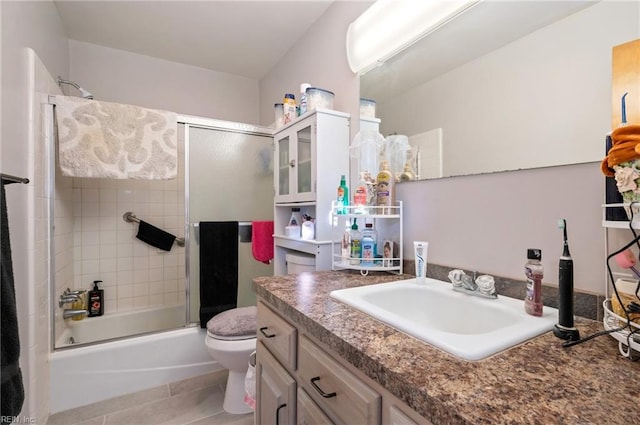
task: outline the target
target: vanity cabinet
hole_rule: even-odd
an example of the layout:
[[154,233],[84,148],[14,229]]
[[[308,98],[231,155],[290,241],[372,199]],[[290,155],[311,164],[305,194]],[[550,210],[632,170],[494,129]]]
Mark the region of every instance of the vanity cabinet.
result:
[[[354,424],[381,425],[430,425],[429,421],[423,418],[380,385],[369,378],[301,328],[279,313],[263,299],[258,299],[258,328],[267,327],[265,334],[259,331],[256,364],[257,383],[256,394],[256,424],[286,424],[293,423],[315,425],[326,424],[349,425]],[[291,341],[295,341],[293,353],[297,353],[296,361],[292,361],[289,351]]]
[[[336,197],[341,175],[349,176],[350,115],[338,111],[319,109],[301,116],[295,121],[279,130],[274,137],[274,275],[287,274],[286,255],[290,253],[297,254],[301,253],[315,257],[315,270],[331,270],[331,226],[329,220],[331,203]],[[292,208],[298,208],[301,215],[308,215],[314,218],[315,234],[313,238],[303,240],[300,235],[288,235],[286,229],[292,214]]]
[[296,425],[296,382],[278,362],[265,347],[262,342],[258,342],[256,350],[256,397],[261,401],[256,406],[256,423],[261,424],[292,425]]

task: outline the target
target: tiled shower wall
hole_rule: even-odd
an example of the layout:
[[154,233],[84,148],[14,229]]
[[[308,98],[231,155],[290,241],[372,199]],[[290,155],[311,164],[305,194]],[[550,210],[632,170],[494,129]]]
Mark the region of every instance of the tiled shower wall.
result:
[[185,248],[174,244],[170,252],[166,252],[150,246],[135,238],[139,224],[124,221],[123,214],[131,210],[138,218],[179,237],[184,237],[184,143],[180,135],[178,153],[179,161],[178,178],[171,180],[125,180],[74,178],[72,191],[73,227],[73,258],[74,278],[73,287],[77,289],[91,289],[93,280],[103,280],[101,287],[104,291],[104,314],[157,306],[171,306],[185,303]]

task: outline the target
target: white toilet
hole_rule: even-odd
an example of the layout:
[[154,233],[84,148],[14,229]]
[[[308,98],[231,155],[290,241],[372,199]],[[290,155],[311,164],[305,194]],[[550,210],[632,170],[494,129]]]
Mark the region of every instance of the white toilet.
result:
[[226,412],[234,414],[240,414],[249,413],[253,411],[244,401],[245,391],[245,378],[251,353],[256,350],[256,338],[257,323],[256,318],[257,310],[255,306],[227,310],[213,317],[207,324],[207,334],[205,340],[205,344],[210,355],[224,367],[229,370],[223,407]]

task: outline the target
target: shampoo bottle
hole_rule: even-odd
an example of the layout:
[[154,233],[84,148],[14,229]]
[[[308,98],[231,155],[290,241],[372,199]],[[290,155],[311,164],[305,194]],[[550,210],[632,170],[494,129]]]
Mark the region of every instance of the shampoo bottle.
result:
[[395,204],[394,200],[395,194],[394,186],[395,180],[393,175],[389,169],[388,161],[384,160],[381,164],[380,170],[377,176],[377,197],[376,204],[378,207],[378,212],[382,214],[391,214],[392,210],[391,206]]
[[98,288],[98,284],[103,282],[99,280],[93,282],[94,285],[92,290],[90,290],[88,296],[89,312],[88,316],[91,317],[98,316],[102,316],[104,313],[104,302],[103,304],[104,296],[104,290]]

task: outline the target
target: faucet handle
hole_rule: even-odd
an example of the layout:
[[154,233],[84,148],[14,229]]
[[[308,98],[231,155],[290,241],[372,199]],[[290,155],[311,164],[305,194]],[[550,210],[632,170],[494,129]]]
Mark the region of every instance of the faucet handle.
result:
[[492,276],[488,275],[481,275],[474,281],[477,285],[480,292],[487,295],[491,295],[495,294],[495,280]]
[[448,277],[454,287],[461,287],[463,284],[462,278],[466,275],[464,271],[459,269],[453,269],[455,270],[451,270],[448,274]]

